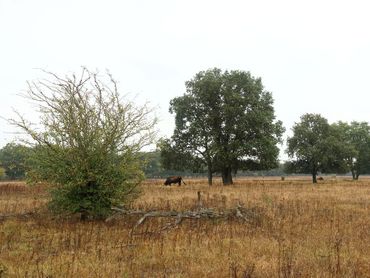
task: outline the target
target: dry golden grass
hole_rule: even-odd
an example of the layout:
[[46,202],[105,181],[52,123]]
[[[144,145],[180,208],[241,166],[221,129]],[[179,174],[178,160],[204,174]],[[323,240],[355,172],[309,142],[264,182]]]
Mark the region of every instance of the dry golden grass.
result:
[[[167,187],[162,185],[163,180],[147,180],[142,186],[143,195],[132,204],[132,209],[157,210],[195,210],[197,199],[197,192],[201,190],[203,206],[221,210],[241,204],[247,208],[259,211],[249,223],[234,219],[224,221],[206,220],[185,220],[179,227],[162,232],[157,231],[170,220],[160,218],[150,219],[136,229],[136,234],[130,236],[133,227],[137,221],[137,217],[119,218],[111,222],[81,222],[76,219],[58,219],[48,214],[44,208],[47,198],[44,186],[28,187],[22,183],[0,183],[0,215],[16,215],[0,219],[0,278],[3,272],[10,277],[370,277],[370,179],[366,177],[354,182],[347,178],[330,178],[312,186],[310,178],[299,178],[281,180],[277,178],[236,179],[234,186],[222,187],[217,179],[214,186],[209,187],[204,179],[184,179],[188,185]],[[28,212],[34,213],[20,216]]]

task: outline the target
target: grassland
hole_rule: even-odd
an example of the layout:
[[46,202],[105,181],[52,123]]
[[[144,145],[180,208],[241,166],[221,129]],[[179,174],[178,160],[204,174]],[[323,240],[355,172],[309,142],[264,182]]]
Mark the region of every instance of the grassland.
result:
[[119,217],[109,222],[88,221],[82,222],[76,218],[62,219],[50,215],[45,208],[48,196],[43,185],[29,187],[22,183],[0,183],[0,261],[0,276],[11,277],[370,277],[370,179],[366,177],[354,182],[344,178],[328,178],[313,186],[308,178],[288,178],[282,181],[278,178],[236,179],[233,186],[222,187],[217,179],[214,186],[209,187],[204,179],[187,179],[185,186],[164,187],[160,180],[147,180],[142,186],[142,195],[132,204],[132,209],[151,210],[195,210],[197,205],[197,192],[201,190],[202,206],[223,210],[234,207],[239,204],[256,213],[247,222],[236,219],[220,220],[209,220],[201,219],[185,220],[175,228],[160,232],[161,227],[173,220],[164,218],[150,218],[132,232],[139,217]]

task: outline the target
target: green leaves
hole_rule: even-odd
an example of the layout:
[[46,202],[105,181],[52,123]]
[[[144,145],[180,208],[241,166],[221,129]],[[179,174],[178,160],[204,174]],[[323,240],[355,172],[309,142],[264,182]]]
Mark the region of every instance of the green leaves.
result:
[[9,143],[0,150],[0,165],[5,170],[3,170],[8,178],[13,179],[20,179],[24,178],[26,174],[27,168],[26,162],[29,156],[30,150],[29,148],[23,145],[13,143]]
[[343,159],[343,163],[345,163],[347,167],[347,171],[351,171],[353,178],[356,179],[362,174],[370,173],[370,127],[368,123],[364,122],[356,122],[354,121],[349,124],[341,122],[336,123],[331,126],[336,130],[336,137],[339,138],[344,152]]
[[53,186],[50,207],[56,212],[72,213],[79,212],[88,217],[102,217],[108,215],[112,205],[121,205],[130,201],[136,194],[136,187],[144,177],[141,169],[143,165],[139,152],[145,146],[152,143],[154,139],[156,119],[151,117],[152,110],[146,104],[140,107],[127,100],[123,102],[117,88],[117,84],[110,74],[100,76],[83,68],[80,77],[73,75],[62,78],[48,72],[50,80],[30,83],[27,98],[37,105],[41,113],[39,129],[36,129],[22,117],[9,121],[24,130],[33,140],[28,143],[34,146],[32,155],[30,159],[32,168],[28,177],[32,182],[45,181]]
[[313,181],[316,182],[315,177],[318,172],[331,173],[346,173],[351,171],[354,178],[358,178],[360,174],[368,172],[370,168],[370,161],[368,153],[370,153],[370,128],[367,123],[362,123],[352,122],[350,125],[346,123],[340,122],[330,125],[327,120],[320,115],[316,114],[306,114],[301,117],[301,121],[293,126],[293,131],[294,135],[287,140],[288,146],[287,153],[293,160],[288,166],[296,172],[309,173],[313,174]]
[[[231,172],[241,169],[241,165],[259,165],[258,167],[265,169],[275,165],[279,151],[276,145],[280,142],[284,130],[280,121],[275,121],[272,97],[270,93],[263,90],[261,79],[252,77],[249,72],[239,71],[227,71],[223,72],[216,68],[197,73],[194,78],[186,83],[186,94],[171,101],[170,112],[176,115],[176,127],[172,139],[174,147],[199,159],[207,166],[209,172],[220,172],[227,175],[228,182],[232,183]],[[241,163],[246,160],[249,163]]]

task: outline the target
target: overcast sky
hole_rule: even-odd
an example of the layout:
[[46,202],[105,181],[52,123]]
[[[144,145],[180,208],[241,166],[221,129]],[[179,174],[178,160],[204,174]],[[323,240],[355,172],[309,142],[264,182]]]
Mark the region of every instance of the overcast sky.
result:
[[[155,0],[118,1],[108,0],[73,1],[69,0],[0,0],[0,115],[7,118],[12,115],[12,107],[33,118],[32,114],[18,94],[27,88],[26,81],[38,78],[40,74],[35,68],[42,68],[62,75],[79,71],[82,66],[103,71],[107,68],[119,82],[120,91],[137,97],[138,102],[148,101],[156,107],[160,122],[159,127],[161,135],[170,137],[174,127],[174,116],[168,113],[169,100],[186,92],[184,82],[190,79],[199,71],[215,67],[231,70],[235,69],[249,71],[256,77],[261,77],[266,90],[272,92],[277,119],[282,120],[288,135],[293,124],[305,113],[319,113],[330,121],[370,121],[370,5],[365,1],[312,0],[308,1],[290,0],[221,1],[209,0]],[[0,148],[14,138],[14,129],[0,118]]]

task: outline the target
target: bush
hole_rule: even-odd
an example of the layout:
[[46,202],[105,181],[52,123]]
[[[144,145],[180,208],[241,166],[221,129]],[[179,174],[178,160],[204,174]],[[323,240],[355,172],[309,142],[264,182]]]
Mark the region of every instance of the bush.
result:
[[156,119],[150,117],[152,110],[145,105],[140,107],[129,101],[122,102],[117,89],[117,84],[108,73],[108,81],[101,81],[97,74],[84,69],[78,79],[74,74],[70,77],[61,78],[51,72],[52,81],[31,82],[26,97],[37,104],[41,112],[41,125],[42,131],[38,131],[19,114],[17,120],[9,120],[14,124],[26,131],[32,138],[33,152],[30,158],[31,171],[27,174],[30,182],[45,181],[52,185],[50,208],[57,213],[80,213],[83,218],[99,218],[108,216],[111,212],[111,206],[126,204],[132,200],[137,194],[137,186],[143,178],[142,163],[139,157],[141,148],[153,142]]

